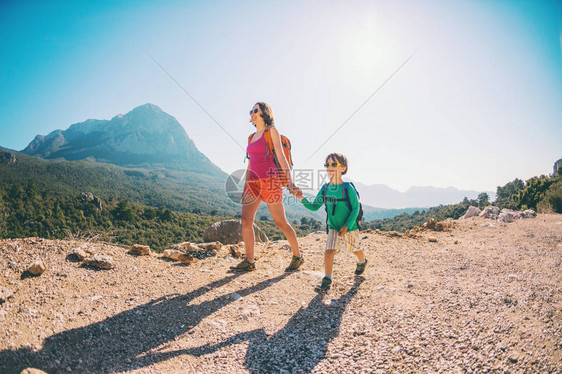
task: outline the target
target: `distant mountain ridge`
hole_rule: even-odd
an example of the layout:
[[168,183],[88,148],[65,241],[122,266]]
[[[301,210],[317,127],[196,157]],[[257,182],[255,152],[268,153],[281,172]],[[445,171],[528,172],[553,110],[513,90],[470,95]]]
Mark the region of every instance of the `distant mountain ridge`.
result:
[[[66,130],[56,130],[46,135],[38,135],[21,153],[49,160],[82,161],[92,161],[124,167],[120,172],[137,181],[118,178],[124,185],[131,186],[135,192],[127,193],[134,201],[150,205],[164,204],[172,208],[186,211],[212,209],[223,212],[235,212],[239,209],[231,205],[224,192],[224,185],[227,175],[199,151],[178,121],[155,105],[148,103],[135,108],[126,114],[115,115],[111,120],[90,119],[72,125]],[[384,185],[369,186],[355,182],[360,192],[366,220],[385,218],[404,212],[412,213],[419,208],[457,203],[465,197],[476,198],[478,191],[460,191],[455,188],[414,187],[403,193]],[[309,212],[298,203],[286,205],[288,216],[312,216],[318,219],[323,217],[323,212]],[[268,214],[264,204],[257,214]],[[140,185],[149,195],[141,197]],[[103,187],[97,192],[104,196]],[[489,193],[491,199],[495,194]]]
[[149,103],[138,107],[124,115],[118,115],[109,120],[101,120],[91,119],[71,125],[67,130],[56,130],[45,136],[39,134],[22,152],[29,155],[49,159],[56,159],[60,158],[70,161],[92,158],[99,162],[103,162],[123,166],[137,166],[149,168],[160,167],[171,169],[197,171],[207,174],[226,175],[203,154],[197,148],[178,121],[172,116],[164,112],[156,105]]
[[442,205],[455,204],[461,201],[466,197],[470,199],[476,199],[481,192],[486,192],[489,196],[491,201],[495,200],[495,193],[491,191],[482,191],[460,190],[454,187],[442,188],[427,186],[417,186],[409,188],[406,192],[401,192],[382,184],[367,185],[357,182],[355,183],[361,195],[361,201],[366,204],[377,207],[389,209],[395,209],[415,207],[421,207],[425,208]]

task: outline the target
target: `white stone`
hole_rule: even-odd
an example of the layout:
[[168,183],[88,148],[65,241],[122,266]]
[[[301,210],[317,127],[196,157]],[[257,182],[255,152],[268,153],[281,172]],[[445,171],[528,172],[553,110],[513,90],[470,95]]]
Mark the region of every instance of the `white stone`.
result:
[[529,210],[525,210],[522,215],[523,215],[523,218],[534,218],[536,216],[536,212],[534,210],[528,209]]
[[500,209],[496,206],[488,205],[490,206],[486,206],[483,211],[479,214],[479,216],[490,219],[497,219],[500,212]]
[[481,213],[481,211],[478,207],[472,206],[470,206],[464,216],[463,216],[459,219],[464,219],[477,216]]
[[112,258],[112,257],[106,255],[96,254],[84,260],[84,264],[91,266],[96,267],[103,269],[111,269],[115,267],[115,263]]
[[502,209],[498,217],[498,221],[508,223],[514,222],[515,220],[520,219],[523,217],[523,213],[514,210],[506,209]]

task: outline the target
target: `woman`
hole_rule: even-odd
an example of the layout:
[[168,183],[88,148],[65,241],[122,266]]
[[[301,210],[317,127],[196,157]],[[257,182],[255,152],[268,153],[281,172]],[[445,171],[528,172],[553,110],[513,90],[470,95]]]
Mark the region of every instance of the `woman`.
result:
[[[242,234],[245,245],[245,259],[235,267],[230,267],[234,271],[255,271],[254,255],[255,235],[253,226],[256,212],[262,200],[266,202],[276,225],[283,233],[291,246],[293,255],[292,261],[285,271],[296,271],[304,262],[299,249],[296,234],[286,218],[282,198],[282,187],[279,173],[283,173],[288,183],[289,190],[293,193],[299,193],[300,189],[293,184],[290,169],[282,148],[280,135],[274,125],[274,116],[270,106],[263,102],[257,102],[250,112],[251,120],[257,131],[250,137],[247,149],[249,160],[242,200]],[[280,169],[276,166],[273,153],[269,149],[264,136],[265,131],[271,135],[272,144]]]

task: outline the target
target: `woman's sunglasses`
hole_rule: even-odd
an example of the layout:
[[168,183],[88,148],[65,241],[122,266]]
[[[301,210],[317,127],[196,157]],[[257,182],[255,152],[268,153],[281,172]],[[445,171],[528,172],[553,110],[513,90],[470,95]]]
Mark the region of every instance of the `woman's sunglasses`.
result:
[[339,162],[334,162],[328,163],[328,162],[324,164],[324,167],[329,167],[329,166],[333,167],[342,166]]
[[250,110],[249,114],[250,112],[250,116],[252,113],[258,113],[259,109],[258,108],[254,108],[256,109]]

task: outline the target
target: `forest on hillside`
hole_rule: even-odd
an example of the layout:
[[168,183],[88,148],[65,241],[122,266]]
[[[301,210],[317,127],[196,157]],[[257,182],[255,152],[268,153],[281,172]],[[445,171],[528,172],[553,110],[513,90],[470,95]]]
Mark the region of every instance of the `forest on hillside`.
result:
[[[172,244],[186,241],[201,242],[204,229],[214,222],[231,218],[240,218],[240,207],[223,210],[216,200],[202,197],[205,193],[191,193],[191,200],[181,202],[180,197],[185,195],[184,191],[163,188],[152,185],[146,179],[151,179],[156,186],[160,171],[142,171],[137,185],[120,169],[105,165],[93,165],[87,162],[69,163],[46,163],[42,160],[28,159],[14,167],[12,158],[5,151],[0,159],[0,239],[30,237],[41,237],[51,239],[74,238],[90,238],[127,245],[138,244],[150,245],[154,250],[161,250]],[[471,205],[483,208],[490,204],[503,208],[519,210],[532,209],[540,213],[562,213],[562,178],[559,171],[550,176],[533,177],[525,181],[517,179],[497,188],[497,200],[491,203],[486,193],[480,194],[477,199],[465,199],[457,204],[443,205],[409,213],[403,213],[391,218],[360,222],[360,229],[373,229],[403,231],[421,225],[431,217],[440,221],[450,218],[459,219]],[[325,230],[325,222],[314,218],[301,217],[290,220],[299,237],[312,232]],[[258,213],[256,224],[273,240],[284,239],[283,235],[271,220],[270,215]],[[104,181],[110,185],[101,186],[100,181]],[[193,188],[205,188],[204,183]],[[97,192],[105,192],[99,198]]]
[[476,206],[482,209],[491,204],[503,209],[522,210],[531,209],[541,213],[562,213],[562,177],[559,171],[550,176],[533,177],[525,181],[516,179],[503,186],[497,186],[496,201],[490,203],[488,194],[482,193],[475,199],[464,198],[464,200],[456,204],[436,206],[424,211],[417,211],[411,214],[405,213],[389,218],[362,223],[362,228],[377,229],[388,231],[398,231],[403,232],[416,226],[420,226],[430,218],[442,221],[448,218],[457,219],[464,215],[470,206]]
[[[203,231],[212,223],[237,217],[226,215],[179,212],[163,207],[152,207],[130,202],[124,199],[115,199],[103,200],[88,194],[62,196],[40,188],[35,183],[30,183],[26,186],[10,185],[0,187],[0,239],[11,238],[40,237],[51,239],[76,238],[93,239],[127,245],[139,244],[148,245],[158,251],[164,249],[172,244],[186,241],[199,242],[203,241]],[[311,218],[304,218],[299,221],[293,220],[292,225],[299,236],[322,229],[322,222]],[[267,216],[261,216],[255,222],[271,240],[284,239],[283,234]]]

